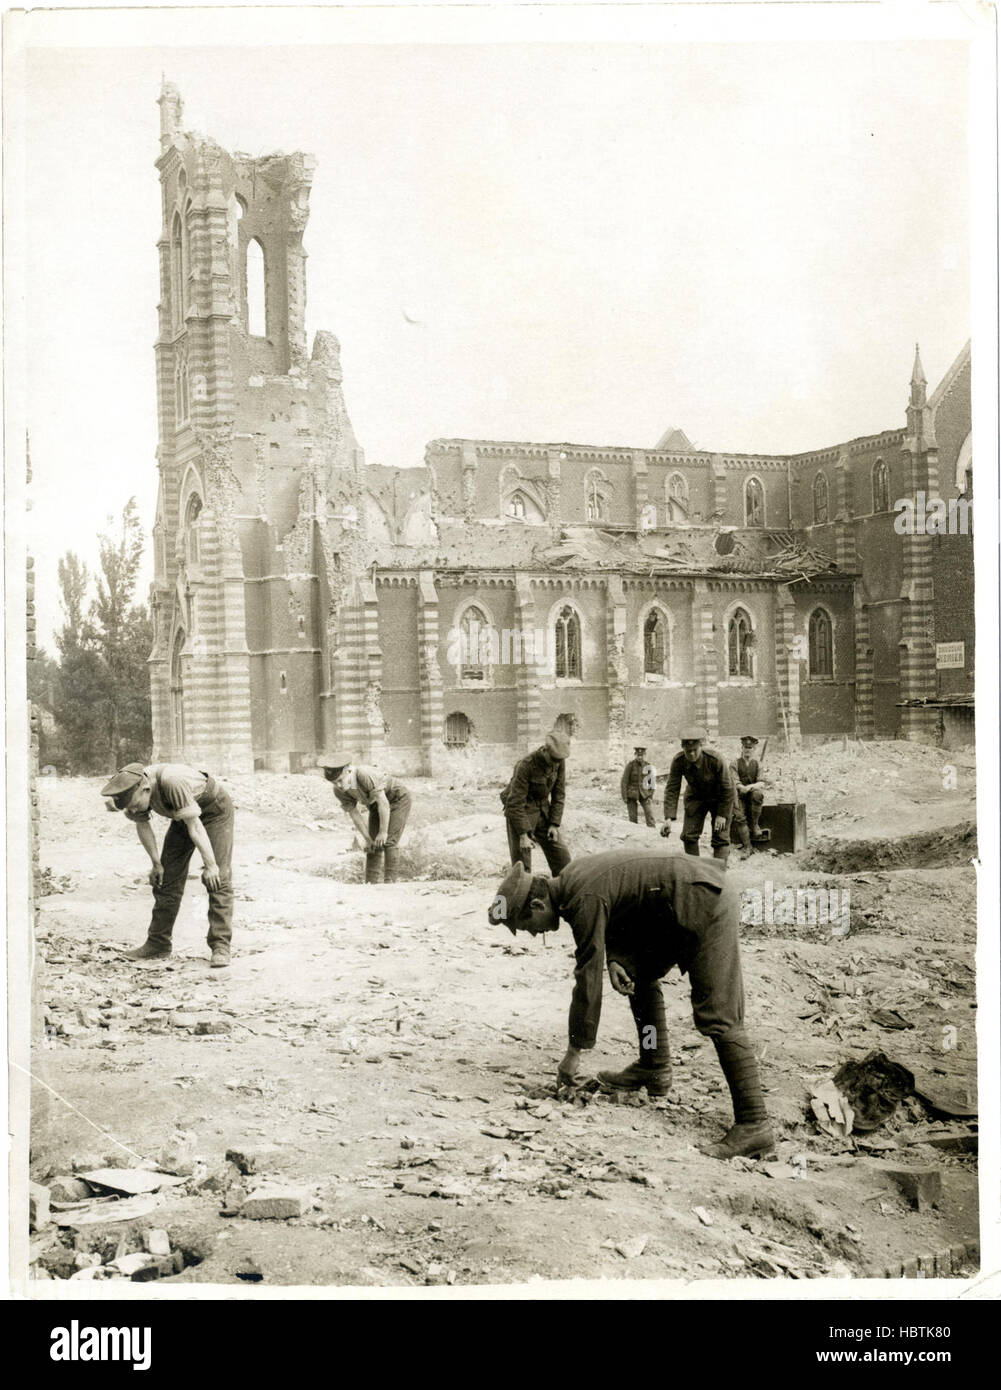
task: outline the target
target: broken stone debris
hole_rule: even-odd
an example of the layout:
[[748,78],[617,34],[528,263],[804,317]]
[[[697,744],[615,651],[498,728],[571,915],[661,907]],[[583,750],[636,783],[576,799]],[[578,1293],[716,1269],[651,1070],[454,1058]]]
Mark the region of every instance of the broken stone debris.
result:
[[248,1196],[240,1208],[239,1215],[244,1218],[256,1220],[275,1219],[290,1219],[302,1216],[312,1203],[311,1195],[306,1189],[276,1186],[277,1185],[258,1188]]
[[941,1170],[933,1168],[896,1168],[887,1164],[879,1164],[877,1169],[896,1186],[913,1207],[921,1213],[936,1204],[941,1196],[942,1190]]
[[49,1224],[50,1218],[50,1194],[49,1189],[35,1183],[29,1183],[29,1230],[34,1231],[39,1230]]
[[281,1146],[267,1143],[261,1144],[241,1144],[226,1150],[226,1160],[235,1165],[240,1174],[249,1175],[261,1172],[283,1152]]
[[164,1188],[178,1185],[184,1179],[171,1174],[143,1168],[125,1169],[103,1168],[87,1172],[82,1175],[87,1182],[106,1191],[129,1195],[136,1195],[156,1192]]
[[176,1131],[162,1148],[159,1157],[159,1166],[165,1173],[181,1176],[189,1176],[193,1174],[197,1158],[196,1150],[197,1146],[196,1136],[186,1131]]

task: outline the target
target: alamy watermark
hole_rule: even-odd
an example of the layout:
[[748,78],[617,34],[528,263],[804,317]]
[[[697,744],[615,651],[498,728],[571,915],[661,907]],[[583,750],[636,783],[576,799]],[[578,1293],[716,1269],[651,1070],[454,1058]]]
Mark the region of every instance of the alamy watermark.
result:
[[947,500],[939,497],[928,497],[924,491],[917,491],[914,498],[902,498],[894,501],[894,530],[899,535],[969,535],[972,506],[972,499],[964,496]]
[[847,936],[850,931],[851,887],[813,888],[776,888],[772,880],[767,880],[761,888],[746,888],[741,895],[741,921],[742,925],[767,926],[829,926],[832,936]]

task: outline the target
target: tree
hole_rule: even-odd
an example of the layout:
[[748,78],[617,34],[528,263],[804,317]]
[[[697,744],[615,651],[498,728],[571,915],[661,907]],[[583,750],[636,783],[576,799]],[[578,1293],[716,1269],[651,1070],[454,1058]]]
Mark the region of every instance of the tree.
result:
[[146,663],[152,642],[152,630],[147,608],[133,603],[144,544],[135,498],[130,499],[123,510],[118,534],[103,533],[100,538],[100,573],[97,583],[97,596],[91,608],[91,617],[106,679],[101,711],[104,739],[111,761],[118,765],[133,758],[146,758],[152,741],[149,687]]
[[[152,739],[147,659],[152,643],[152,626],[146,605],[133,603],[144,544],[134,497],[124,507],[118,532],[99,536],[100,571],[97,577],[96,598],[87,606],[91,577],[85,564],[71,551],[59,561],[58,571],[64,622],[56,638],[60,661],[55,670],[54,697],[50,702],[58,736],[70,771],[88,773],[102,771],[132,760],[145,761],[150,754]],[[33,683],[41,691],[48,677],[51,682],[53,663],[45,657],[46,667],[35,671]]]
[[74,553],[70,552],[59,561],[58,574],[65,622],[55,637],[60,656],[59,671],[54,694],[53,711],[72,771],[90,772],[100,770],[104,755],[99,702],[106,696],[106,679],[92,626],[83,615],[89,580],[87,568]]

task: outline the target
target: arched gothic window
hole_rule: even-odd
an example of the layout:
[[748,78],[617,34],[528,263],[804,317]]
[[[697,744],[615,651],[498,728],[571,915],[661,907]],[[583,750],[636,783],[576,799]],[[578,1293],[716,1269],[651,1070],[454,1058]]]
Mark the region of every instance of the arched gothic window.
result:
[[191,204],[189,199],[182,210],[180,222],[181,266],[181,295],[182,317],[186,314],[190,306],[190,276],[191,272],[190,253],[190,244],[188,220]]
[[582,668],[581,657],[581,629],[579,616],[573,607],[566,605],[560,610],[555,623],[555,674],[557,678],[568,679],[581,679]]
[[666,616],[659,608],[653,608],[645,619],[643,632],[644,652],[644,674],[669,675],[669,629]]
[[813,508],[814,524],[824,524],[828,521],[829,507],[829,491],[826,477],[823,472],[818,472],[815,477],[813,485]]
[[754,636],[750,615],[742,608],[737,608],[730,618],[728,626],[728,673],[730,677],[753,677],[753,656]]
[[178,424],[185,422],[189,419],[190,414],[189,391],[189,382],[186,359],[182,351],[178,356],[175,366],[175,417]]
[[202,502],[198,494],[193,493],[189,499],[185,513],[185,531],[187,556],[190,565],[198,565],[200,561],[199,518],[202,510]]
[[507,515],[517,519],[525,519],[526,515],[526,500],[524,494],[520,492],[515,492],[510,498],[507,505]]
[[170,249],[170,293],[171,327],[174,332],[180,331],[183,321],[183,283],[184,269],[182,247],[181,215],[176,211],[171,224]]
[[829,614],[825,609],[817,608],[811,615],[809,622],[809,673],[811,677],[833,677],[833,635],[832,622]]
[[267,333],[265,261],[264,249],[256,238],[249,241],[247,248],[246,265],[247,319],[247,331],[252,336],[265,337]]
[[491,628],[486,614],[477,606],[470,606],[465,609],[460,620],[460,663],[459,670],[460,680],[484,683],[489,680],[491,663]]
[[607,482],[600,470],[594,469],[588,473],[585,481],[586,503],[586,515],[588,522],[608,521]]
[[873,467],[872,478],[872,509],[874,513],[889,511],[889,479],[887,467],[882,459],[877,459]]
[[745,512],[745,527],[761,527],[765,526],[764,505],[764,490],[759,478],[751,477],[746,480],[744,492]]

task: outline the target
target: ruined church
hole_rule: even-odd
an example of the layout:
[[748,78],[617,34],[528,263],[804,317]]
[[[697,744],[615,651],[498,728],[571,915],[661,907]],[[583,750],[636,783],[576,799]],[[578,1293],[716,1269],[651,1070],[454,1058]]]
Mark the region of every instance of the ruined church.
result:
[[[838,735],[935,741],[952,722],[972,728],[974,653],[970,345],[930,395],[917,353],[902,418],[880,433],[790,456],[695,449],[681,429],[670,429],[651,447],[434,438],[411,469],[367,464],[346,412],[338,340],[323,330],[307,346],[304,238],[314,166],[305,153],[250,158],[185,130],[180,93],[166,82],[161,93],[160,303],[156,346],[159,489],[154,534],[152,689],[155,758],[183,758],[220,772],[304,769],[332,745],[398,772],[440,772],[471,753],[499,765],[533,746],[555,724],[573,733],[575,762],[618,767],[640,741],[657,760],[675,749],[680,726],[698,721],[715,741],[750,731],[798,743]],[[922,519],[948,508],[948,525],[901,525],[901,499]]]

